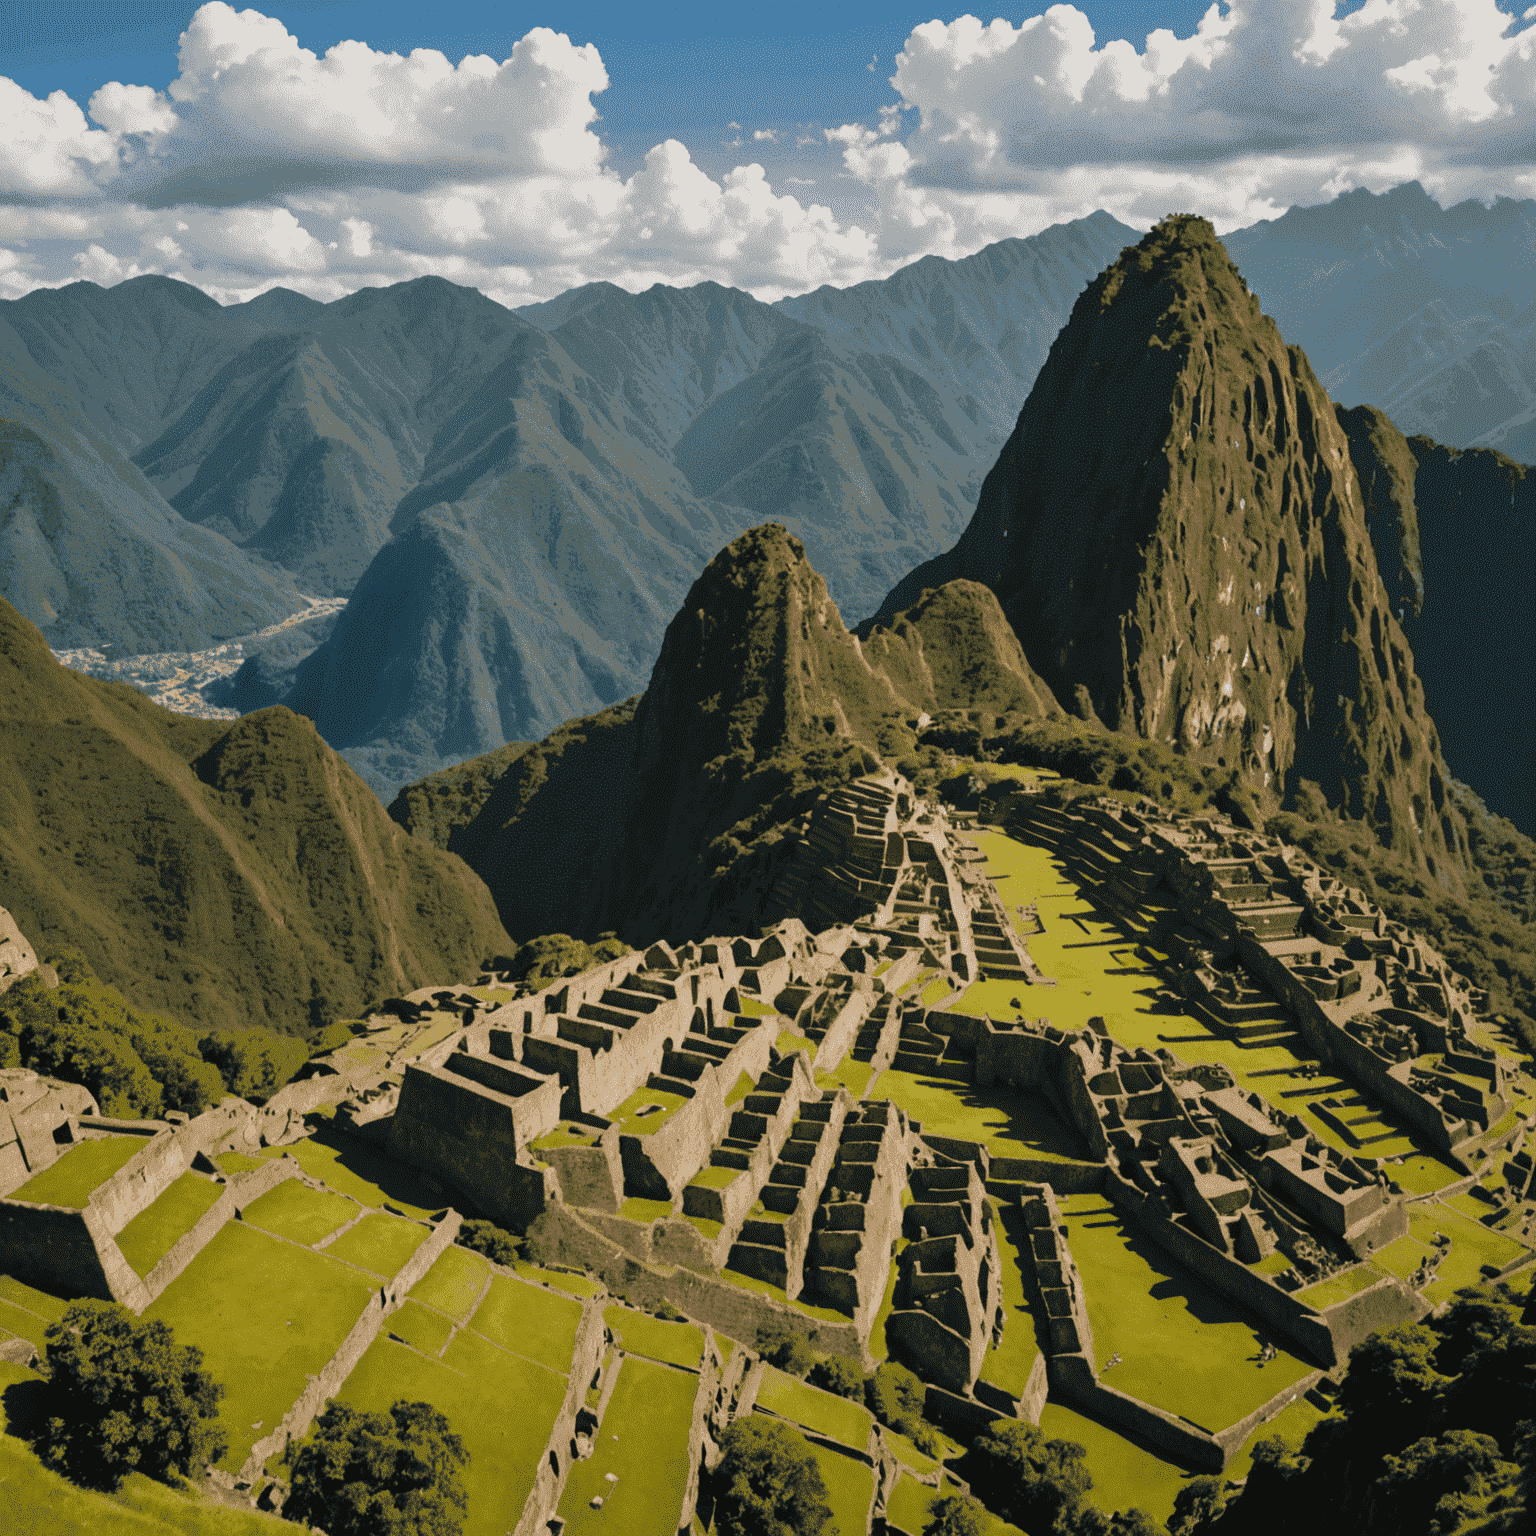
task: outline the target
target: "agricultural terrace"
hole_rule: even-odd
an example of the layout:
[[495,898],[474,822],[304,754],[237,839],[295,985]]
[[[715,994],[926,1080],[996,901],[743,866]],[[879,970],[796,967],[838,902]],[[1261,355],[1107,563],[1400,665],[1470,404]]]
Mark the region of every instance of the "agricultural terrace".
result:
[[[1106,1514],[1138,1507],[1165,1524],[1179,1489],[1193,1474],[1058,1402],[1047,1401],[1038,1425],[1048,1439],[1061,1439],[1085,1446],[1085,1463],[1094,1481],[1086,1500]],[[1262,1439],[1268,1432],[1267,1426],[1260,1426],[1254,1436]]]
[[836,1442],[862,1452],[867,1448],[873,1422],[871,1414],[860,1404],[812,1386],[771,1366],[766,1366],[756,1400],[757,1406]]
[[410,1292],[411,1298],[444,1314],[459,1324],[466,1322],[488,1287],[491,1274],[489,1263],[480,1255],[467,1249],[454,1245],[447,1247]]
[[529,1358],[551,1370],[568,1374],[581,1314],[581,1303],[574,1298],[501,1275],[493,1275],[490,1286],[466,1326],[497,1346]]
[[[414,1219],[425,1219],[444,1210],[446,1202],[443,1192],[418,1171],[394,1160],[321,1120],[312,1134],[292,1144],[265,1149],[262,1158],[293,1157],[307,1175],[366,1206],[387,1209]],[[260,1166],[239,1154],[223,1154],[217,1161],[225,1173],[237,1171],[227,1160],[240,1158],[242,1167]]]
[[357,1203],[341,1195],[313,1189],[296,1179],[288,1179],[278,1185],[242,1210],[242,1219],[251,1225],[308,1248],[363,1214]]
[[220,1418],[230,1440],[222,1467],[239,1469],[256,1440],[275,1429],[307,1384],[308,1377],[319,1372],[360,1317],[376,1285],[371,1277],[328,1256],[238,1222],[228,1222],[143,1315],[170,1324],[179,1342],[202,1348],[207,1370],[226,1387]]
[[689,1443],[695,1401],[700,1383],[699,1376],[632,1356],[623,1357],[613,1392],[594,1438],[594,1455],[572,1465],[559,1507],[566,1535],[675,1536],[689,1473]]
[[9,1337],[25,1338],[41,1351],[45,1344],[44,1336],[48,1325],[62,1320],[67,1303],[8,1276],[0,1275],[0,1342]]
[[807,1447],[815,1458],[827,1490],[827,1501],[839,1532],[858,1533],[868,1529],[875,1488],[873,1467],[823,1446],[806,1441]]
[[383,1213],[374,1213],[364,1216],[328,1245],[325,1250],[329,1255],[386,1278],[394,1276],[430,1234],[428,1226]]
[[[1104,1383],[1216,1433],[1244,1418],[1285,1387],[1311,1373],[1316,1367],[1282,1348],[1273,1361],[1259,1361],[1264,1337],[1244,1312],[1209,1289],[1128,1225],[1117,1207],[1099,1194],[1059,1196],[1071,1253],[1081,1276],[1100,1369]],[[1117,1353],[1122,1362],[1107,1370],[1104,1363]]]
[[110,1135],[86,1140],[74,1145],[55,1162],[14,1191],[8,1198],[81,1210],[88,1204],[91,1193],[115,1174],[148,1144],[148,1138],[128,1135]]
[[1000,1260],[1004,1329],[1002,1340],[987,1355],[981,1371],[982,1379],[1018,1398],[1023,1393],[1040,1350],[1033,1314],[1029,1306],[1025,1264],[1033,1275],[1033,1260],[1024,1258],[1029,1246],[1022,1210],[1015,1205],[1001,1208],[993,1201]]
[[687,1323],[663,1320],[624,1306],[612,1305],[604,1310],[604,1321],[613,1335],[616,1345],[630,1353],[642,1355],[654,1360],[692,1370],[699,1370],[704,1350],[703,1335],[697,1327]]
[[153,1203],[135,1217],[117,1234],[116,1241],[127,1262],[140,1277],[147,1276],[155,1266],[218,1200],[224,1191],[222,1186],[199,1173],[187,1172],[174,1181]]
[[[945,1493],[955,1491],[955,1485],[947,1479],[941,1480],[940,1486],[930,1486],[903,1473],[887,1498],[887,1529],[893,1533],[899,1532],[906,1536],[920,1536],[927,1526],[932,1503]],[[1025,1536],[1021,1530],[986,1511],[982,1528],[983,1536]]]

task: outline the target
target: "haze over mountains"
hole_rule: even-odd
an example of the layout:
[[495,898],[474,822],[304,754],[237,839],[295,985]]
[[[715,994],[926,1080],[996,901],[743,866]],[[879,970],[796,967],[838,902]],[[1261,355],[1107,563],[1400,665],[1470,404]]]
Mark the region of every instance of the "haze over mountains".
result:
[[[1137,234],[1102,213],[950,263],[930,257],[884,281],[766,304],[714,285],[633,294],[599,283],[514,315],[474,292],[430,278],[324,305],[281,290],[229,309],[164,278],[37,292],[0,309],[2,411],[18,423],[0,460],[0,589],[60,647],[108,643],[130,650],[186,649],[254,631],[301,607],[301,593],[351,597],[328,639],[300,665],[301,639],[251,664],[221,701],[248,709],[286,698],[388,799],[402,782],[511,740],[528,740],[640,691],[688,585],[716,551],[749,526],[773,519],[797,534],[843,612],[863,617],[911,570],[957,542],[1051,344],[1078,295]],[[1536,202],[1442,209],[1413,186],[1377,198],[1362,192],[1229,236],[1226,243],[1288,341],[1299,339],[1342,401],[1368,389],[1454,446],[1488,435],[1518,446],[1521,414],[1536,397],[1528,307]]]

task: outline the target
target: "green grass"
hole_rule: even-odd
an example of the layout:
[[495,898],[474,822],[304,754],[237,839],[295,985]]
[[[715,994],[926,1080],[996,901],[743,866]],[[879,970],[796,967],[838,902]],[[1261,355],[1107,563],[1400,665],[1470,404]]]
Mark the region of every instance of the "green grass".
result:
[[1383,1274],[1371,1264],[1361,1264],[1319,1283],[1295,1292],[1296,1299],[1321,1311],[1363,1291],[1380,1280]]
[[225,1506],[185,1484],[172,1486],[155,1482],[139,1473],[132,1474],[111,1494],[82,1489],[44,1465],[19,1436],[5,1433],[4,1393],[28,1391],[40,1378],[21,1367],[0,1361],[0,1505],[5,1536],[57,1536],[61,1533],[101,1532],[116,1536],[283,1536],[294,1528],[274,1515]]
[[888,1428],[884,1431],[884,1440],[898,1461],[905,1467],[921,1475],[926,1475],[939,1470],[940,1463],[926,1455],[906,1436]]
[[[928,1522],[930,1506],[942,1493],[953,1491],[953,1485],[946,1481],[939,1488],[925,1484],[902,1474],[887,1499],[887,1521],[890,1526],[912,1536],[921,1536]],[[1018,1528],[1005,1522],[990,1512],[985,1512],[982,1536],[1025,1536]]]
[[1282,1250],[1276,1250],[1247,1267],[1254,1273],[1267,1276],[1275,1276],[1285,1273],[1293,1267],[1290,1259]]
[[[889,1354],[886,1339],[886,1323],[893,1309],[894,1292],[899,1276],[899,1268],[894,1256],[891,1263],[883,1299],[872,1324],[869,1339],[869,1352],[875,1360],[885,1360]],[[906,1240],[898,1238],[898,1254]]]
[[45,1349],[45,1334],[50,1322],[0,1297],[0,1337],[19,1337],[28,1340],[41,1352]]
[[1405,1158],[1402,1164],[1387,1164],[1386,1171],[1388,1178],[1402,1187],[1410,1195],[1431,1194],[1464,1177],[1461,1172],[1431,1155],[1419,1153]]
[[1040,1427],[1049,1439],[1062,1439],[1083,1445],[1087,1451],[1086,1464],[1094,1485],[1086,1499],[1108,1515],[1138,1507],[1165,1524],[1180,1486],[1194,1474],[1141,1448],[1111,1429],[1097,1423],[1060,1404],[1048,1401],[1041,1414]]
[[585,1276],[541,1267],[523,1260],[518,1260],[511,1266],[516,1274],[536,1284],[546,1283],[571,1295],[585,1299],[601,1294],[604,1289],[602,1284]]
[[738,1078],[737,1082],[725,1099],[725,1106],[729,1108],[743,1101],[755,1088],[755,1083],[749,1074],[742,1072]]
[[690,1181],[690,1186],[720,1189],[728,1187],[742,1174],[743,1170],[725,1166],[709,1165],[701,1169]]
[[180,1176],[150,1205],[117,1234],[116,1241],[129,1264],[141,1278],[147,1276],[154,1267],[218,1200],[225,1188],[196,1173],[188,1172]]
[[496,1345],[526,1357],[554,1371],[569,1373],[582,1304],[574,1299],[516,1279],[494,1275],[488,1292],[466,1325]]
[[1033,1258],[1027,1258],[1028,1238],[1022,1210],[1015,1206],[1000,1209],[993,1200],[1000,1257],[1004,1331],[1002,1342],[985,1357],[981,1372],[982,1379],[1017,1397],[1022,1395],[1039,1352],[1034,1318],[1028,1304],[1023,1264],[1033,1265]]
[[1431,1250],[1411,1234],[1395,1241],[1374,1255],[1372,1263],[1401,1279],[1406,1279],[1417,1270],[1422,1260],[1432,1257]]
[[838,1530],[846,1536],[858,1536],[868,1528],[869,1515],[874,1492],[874,1476],[872,1467],[827,1448],[806,1442],[817,1462],[827,1491],[827,1500]]
[[563,1121],[553,1129],[529,1143],[531,1150],[544,1151],[571,1146],[588,1146],[596,1144],[599,1134],[593,1127],[574,1122]]
[[1062,1121],[1041,1093],[988,1088],[891,1068],[879,1080],[879,1097],[891,1100],[922,1124],[924,1133],[987,1144],[992,1156],[1057,1161],[1089,1161],[1089,1153],[1076,1132]]
[[61,1320],[68,1306],[67,1302],[40,1291],[8,1276],[0,1275],[0,1331],[29,1340],[41,1351],[45,1348],[45,1333],[48,1325]]
[[358,1204],[338,1194],[313,1190],[295,1178],[279,1184],[242,1211],[242,1221],[306,1246],[311,1246],[360,1214]]
[[418,1171],[397,1162],[363,1142],[327,1125],[321,1125],[309,1136],[285,1147],[268,1149],[270,1156],[292,1155],[304,1171],[338,1193],[349,1196],[361,1204],[376,1208],[389,1205],[407,1217],[423,1219],[443,1209],[448,1202],[441,1192],[430,1189]]
[[749,995],[740,995],[740,1014],[752,1019],[775,1016],[777,1010],[769,1004]]
[[[1236,1422],[1313,1368],[1282,1347],[1276,1359],[1265,1364],[1258,1359],[1263,1335],[1242,1312],[1178,1266],[1151,1243],[1129,1230],[1116,1207],[1099,1195],[1066,1195],[1059,1200],[1071,1252],[1082,1278],[1099,1365],[1105,1384],[1216,1432]],[[1123,1362],[1104,1372],[1103,1363],[1118,1351]]]
[[756,1400],[756,1405],[859,1452],[866,1449],[873,1419],[862,1405],[811,1386],[770,1366],[766,1368]]
[[87,1205],[91,1192],[114,1175],[135,1155],[148,1145],[152,1138],[124,1135],[88,1139],[71,1147],[53,1165],[34,1176],[7,1198],[74,1209],[82,1209]]
[[780,1033],[776,1042],[776,1048],[781,1056],[804,1050],[814,1060],[818,1048],[817,1043],[806,1036],[795,1033],[792,1028],[787,1028]]
[[412,1289],[410,1296],[445,1313],[461,1323],[466,1321],[484,1287],[490,1271],[488,1263],[479,1253],[451,1244],[439,1257],[429,1271]]
[[328,1257],[281,1241],[244,1224],[231,1221],[213,1239],[143,1315],[170,1324],[179,1343],[201,1347],[208,1371],[227,1388],[220,1417],[231,1441],[221,1466],[238,1469],[255,1441],[275,1428],[313,1374],[319,1371],[357,1321],[374,1287],[364,1276]]
[[604,1319],[620,1347],[631,1353],[635,1353],[672,1365],[697,1371],[703,1354],[703,1335],[698,1328],[690,1324],[656,1318],[646,1313],[622,1306],[612,1305],[604,1310]]
[[664,1124],[684,1105],[690,1102],[687,1097],[657,1088],[642,1087],[609,1115],[611,1121],[620,1125],[624,1135],[651,1135]]
[[711,1241],[718,1237],[723,1229],[723,1224],[710,1219],[691,1215],[685,1215],[684,1219],[694,1226],[706,1240]]
[[940,1007],[950,996],[953,991],[951,979],[947,974],[942,974],[927,982],[921,993],[921,1000],[924,1006],[930,1009]]
[[858,1061],[849,1054],[830,1071],[816,1073],[816,1085],[823,1089],[833,1088],[843,1085],[855,1099],[862,1099],[866,1094],[874,1063]]
[[453,1330],[453,1325],[447,1318],[412,1298],[408,1298],[401,1307],[386,1319],[385,1328],[424,1354],[436,1357],[447,1342]]
[[823,1307],[788,1298],[784,1289],[769,1282],[728,1269],[720,1271],[720,1279],[739,1287],[767,1297],[806,1315],[824,1321],[844,1323],[848,1321],[847,1315],[832,1308]]
[[619,1214],[627,1219],[638,1222],[648,1224],[656,1220],[671,1217],[674,1204],[670,1201],[649,1199],[640,1197],[628,1197],[621,1205]]
[[264,1166],[264,1159],[233,1151],[217,1154],[212,1160],[222,1173],[230,1175],[254,1171]]
[[1482,1200],[1469,1192],[1460,1195],[1449,1197],[1442,1197],[1442,1202],[1470,1219],[1481,1223],[1485,1217],[1496,1215],[1497,1207]]
[[373,1213],[365,1217],[324,1250],[330,1255],[385,1277],[393,1277],[430,1235],[430,1229],[420,1224],[382,1213]]
[[[698,1377],[630,1356],[625,1360],[594,1442],[594,1455],[573,1465],[559,1507],[567,1536],[619,1536],[675,1536],[688,1474],[688,1443]],[[589,1503],[596,1494],[604,1496],[604,1506],[594,1510]],[[608,1473],[616,1475],[617,1482],[607,1482]]]
[[468,1502],[463,1536],[502,1536],[518,1522],[566,1389],[565,1378],[492,1346],[472,1334],[459,1333],[442,1361],[429,1360],[382,1336],[372,1344],[337,1396],[341,1402],[362,1410],[386,1413],[397,1398],[427,1401],[443,1413],[470,1453],[464,1481]]
[[1253,1447],[1261,1441],[1277,1436],[1286,1442],[1292,1451],[1298,1450],[1312,1428],[1327,1415],[1315,1406],[1303,1395],[1270,1420],[1259,1426],[1230,1461],[1223,1475],[1229,1481],[1246,1477],[1251,1468]]
[[1439,1202],[1429,1201],[1410,1208],[1410,1234],[1428,1247],[1435,1232],[1445,1233],[1452,1238],[1452,1246],[1446,1258],[1430,1260],[1437,1271],[1437,1279],[1423,1289],[1422,1294],[1434,1305],[1450,1299],[1459,1287],[1485,1284],[1480,1268],[1486,1263],[1503,1269],[1531,1251],[1527,1248],[1482,1226]]

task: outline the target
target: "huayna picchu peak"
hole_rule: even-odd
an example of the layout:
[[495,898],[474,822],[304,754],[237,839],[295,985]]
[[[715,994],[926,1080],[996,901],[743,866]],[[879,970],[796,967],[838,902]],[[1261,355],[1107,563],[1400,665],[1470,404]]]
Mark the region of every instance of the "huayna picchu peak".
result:
[[1332,808],[1370,823],[1383,842],[1459,887],[1464,880],[1465,831],[1447,793],[1448,776],[1409,647],[1376,563],[1349,441],[1304,354],[1283,340],[1204,219],[1171,215],[1105,270],[1080,296],[986,482],[974,517],[955,549],[919,567],[890,593],[882,612],[908,606],[923,589],[962,576],[993,588],[1031,664],[1063,703],[1109,728],[1177,746],[1201,759],[1238,768],[1291,806],[1308,780]]

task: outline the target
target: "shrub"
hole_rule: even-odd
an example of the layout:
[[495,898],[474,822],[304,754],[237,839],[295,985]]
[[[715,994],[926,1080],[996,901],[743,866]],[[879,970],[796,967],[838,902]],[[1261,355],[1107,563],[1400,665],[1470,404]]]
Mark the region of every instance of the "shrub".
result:
[[967,1471],[972,1488],[991,1510],[1028,1530],[1049,1530],[1059,1519],[1073,1515],[1093,1481],[1084,1464],[1085,1448],[1074,1442],[1047,1439],[1038,1426],[1012,1419],[994,1421],[984,1433],[976,1438],[967,1457]]
[[61,1321],[50,1326],[45,1337],[45,1404],[34,1446],[43,1461],[80,1483],[114,1489],[129,1472],[138,1471],[163,1481],[173,1472],[188,1475],[224,1453],[227,1441],[215,1418],[224,1389],[202,1370],[202,1352],[194,1346],[178,1347],[168,1324],[136,1320],[126,1308],[114,1302],[89,1300],[72,1303]]
[[886,1426],[917,1440],[917,1431],[923,1428],[922,1420],[926,1390],[921,1380],[907,1368],[895,1363],[886,1363],[879,1366],[865,1384],[865,1405]]
[[855,1363],[843,1357],[828,1357],[811,1367],[807,1378],[812,1385],[855,1401],[863,1401],[865,1388],[865,1376]]
[[488,1221],[465,1219],[455,1240],[457,1244],[478,1252],[495,1263],[509,1267],[524,1255],[525,1242]]
[[928,1521],[924,1528],[923,1536],[981,1536],[987,1525],[984,1508],[978,1501],[965,1495],[954,1493],[941,1496],[930,1505]]
[[425,1402],[398,1400],[388,1414],[363,1413],[333,1401],[328,1403],[312,1437],[300,1449],[293,1466],[292,1489],[284,1514],[322,1528],[332,1536],[455,1536],[461,1531],[467,1502],[459,1476],[470,1457],[444,1416]]
[[769,1363],[792,1375],[804,1377],[815,1363],[816,1358],[803,1336],[790,1331],[785,1324],[775,1321],[761,1326],[757,1338],[758,1348]]
[[716,1476],[719,1489],[715,1506],[716,1536],[821,1536],[832,1520],[827,1494],[816,1459],[805,1441],[786,1425],[757,1415],[735,1421],[721,1437],[722,1458]]

